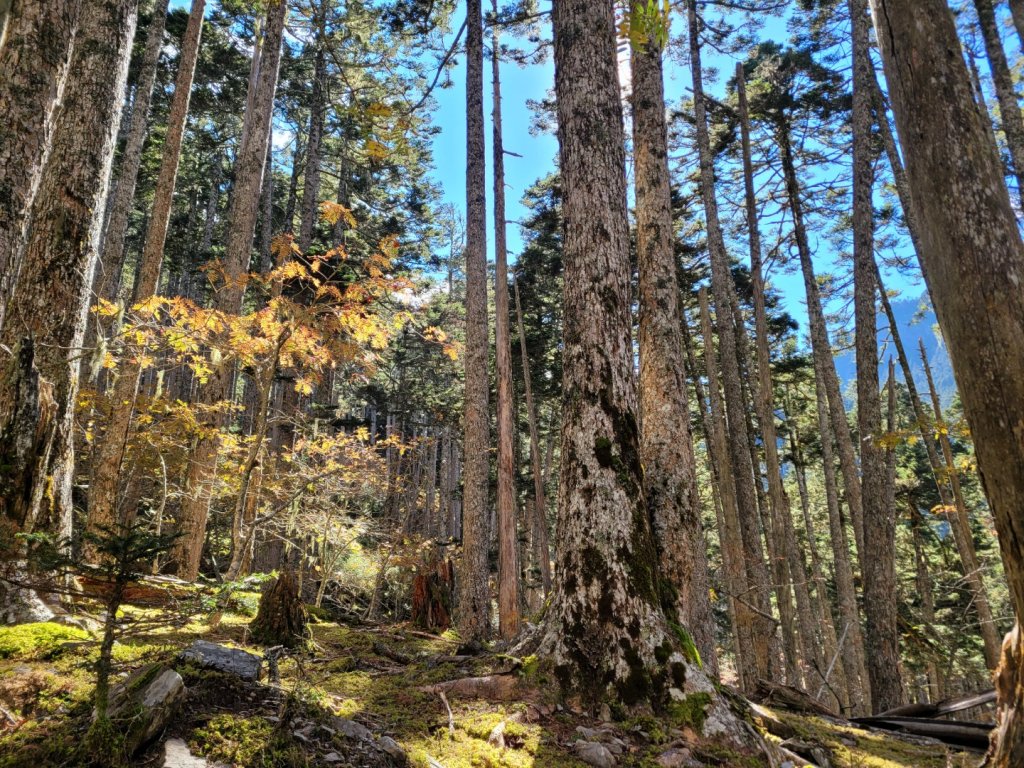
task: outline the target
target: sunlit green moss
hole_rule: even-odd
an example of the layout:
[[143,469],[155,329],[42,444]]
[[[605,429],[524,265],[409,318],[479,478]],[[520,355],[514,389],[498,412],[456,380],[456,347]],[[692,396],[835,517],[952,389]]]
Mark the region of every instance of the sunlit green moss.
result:
[[50,622],[40,622],[0,627],[0,659],[15,659],[26,660],[55,658],[63,653],[65,644],[90,640],[89,634],[83,630]]

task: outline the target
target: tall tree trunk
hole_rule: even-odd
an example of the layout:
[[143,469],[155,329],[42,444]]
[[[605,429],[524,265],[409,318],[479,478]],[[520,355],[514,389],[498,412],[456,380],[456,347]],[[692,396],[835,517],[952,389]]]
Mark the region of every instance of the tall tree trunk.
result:
[[463,565],[459,586],[459,630],[466,639],[485,637],[490,630],[488,499],[489,470],[488,357],[485,154],[483,100],[483,38],[481,0],[467,0],[467,215],[465,257],[466,265],[465,418],[463,492]]
[[984,655],[989,669],[995,669],[998,663],[1000,644],[998,638],[997,626],[993,617],[975,548],[969,516],[947,430],[945,426],[939,397],[922,339],[920,339],[920,353],[933,406],[935,431],[943,453],[946,477],[952,490],[953,502],[946,510],[965,575],[979,619],[979,624],[984,646]]
[[[258,81],[250,111],[245,118],[244,139],[236,158],[234,182],[226,227],[227,238],[223,266],[224,281],[215,294],[214,307],[229,316],[241,313],[247,272],[251,256],[276,89],[288,0],[273,0],[267,6],[266,29],[259,65]],[[198,437],[189,457],[189,473],[180,513],[179,528],[182,535],[175,543],[169,558],[176,566],[178,575],[189,581],[197,576],[204,541],[213,480],[216,468],[219,440],[215,430],[221,425],[219,419],[214,416],[211,433]],[[234,367],[233,362],[216,366],[199,398],[208,405],[230,398]]]
[[778,441],[775,420],[775,408],[770,358],[761,247],[750,145],[750,127],[743,67],[739,62],[735,71],[739,106],[744,174],[745,202],[749,238],[754,309],[758,378],[756,384],[757,395],[755,404],[761,429],[773,519],[778,527],[776,535],[783,540],[784,556],[788,561],[790,578],[795,595],[805,663],[816,661],[819,670],[823,670],[826,663],[820,651],[822,645],[815,640],[815,623],[812,617],[810,598],[802,556],[799,550],[793,526],[790,502],[783,485],[781,464],[778,453]]
[[993,0],[974,0],[974,5],[978,15],[981,34],[999,106],[1000,120],[1012,162],[1012,169],[1018,185],[1018,195],[1024,195],[1024,120],[1014,87],[1013,78],[1002,43]]
[[0,115],[4,116],[0,124],[0,331],[4,326],[5,312],[9,310],[11,295],[21,264],[30,213],[50,151],[58,108],[62,101],[67,73],[78,23],[81,0],[54,0],[46,2],[19,2],[8,11],[0,51]]
[[755,689],[760,673],[756,661],[754,645],[755,617],[747,598],[750,592],[748,583],[749,577],[745,567],[732,459],[727,447],[728,438],[725,421],[725,410],[720,391],[720,380],[714,345],[714,337],[707,292],[702,286],[700,293],[700,305],[705,364],[708,379],[709,403],[711,427],[708,447],[717,470],[718,486],[722,509],[722,518],[719,530],[726,584],[730,596],[737,640],[737,668],[742,689],[750,692]]
[[[496,500],[498,553],[498,604],[499,632],[504,639],[512,638],[520,631],[518,542],[513,447],[515,430],[513,408],[512,371],[509,319],[509,289],[507,269],[504,156],[502,129],[499,28],[495,23],[492,27],[492,61],[494,197],[495,255],[496,260],[495,283],[495,328],[497,399],[497,492]],[[497,16],[497,0],[492,0],[493,12]]]
[[[182,44],[179,65],[163,148],[163,154],[144,246],[131,303],[145,301],[157,293],[190,99],[190,95],[199,51],[205,4],[205,0],[194,0]],[[87,529],[93,532],[112,525],[119,517],[117,508],[120,473],[130,431],[141,369],[140,354],[123,361],[114,390],[107,428],[94,453],[93,470],[90,485]],[[87,546],[86,557],[95,558],[95,551]]]
[[518,281],[514,278],[513,283],[524,385],[530,438],[530,457],[534,488],[533,540],[534,548],[534,556],[540,568],[544,597],[550,593],[552,582],[547,516],[547,506],[545,488],[545,474],[542,463],[537,410],[533,395],[525,331],[518,287]]
[[[130,125],[121,158],[120,168],[114,189],[95,282],[98,296],[111,301],[116,297],[120,283],[128,224],[134,201],[137,181],[147,130],[150,105],[164,34],[169,0],[155,0],[134,97]],[[187,30],[182,45],[179,69],[183,66],[190,39]]]
[[[689,418],[683,352],[677,337],[682,320],[679,304],[679,284],[676,276],[662,57],[662,47],[651,39],[643,45],[632,47],[632,93],[636,210],[636,230],[639,280],[639,364],[640,455],[644,468],[643,483],[659,557],[660,576],[672,586],[671,604],[664,606],[668,617],[689,631],[710,676],[717,676],[718,665],[709,592],[707,566]],[[635,12],[642,0],[634,0]]]
[[321,5],[315,13],[316,35],[314,44],[316,48],[314,70],[310,93],[310,118],[308,139],[306,151],[303,188],[301,202],[301,222],[298,243],[300,250],[305,253],[311,245],[314,231],[319,215],[319,203],[321,160],[321,148],[326,112],[324,94],[327,75],[326,54],[325,8]]
[[[0,497],[0,517],[10,516],[11,490],[18,490],[32,502],[18,513],[24,518],[13,521],[15,530],[44,529],[60,537],[70,537],[72,516],[71,493],[74,469],[74,409],[78,392],[78,358],[83,341],[89,296],[109,179],[136,20],[137,0],[106,0],[83,17],[71,63],[71,73],[53,132],[53,145],[31,213],[31,224],[1,341],[10,349],[33,347],[39,387],[50,388],[55,411],[48,423],[29,426],[47,431],[36,437],[37,447],[49,460],[35,464],[32,477],[13,478],[22,488],[4,490]],[[5,452],[18,445],[23,436],[10,432],[18,420],[9,418],[25,406],[12,397],[27,394],[25,387],[12,387],[7,383],[0,388],[0,444]],[[8,457],[3,456],[0,464],[8,465]]]
[[1024,345],[1024,300],[1019,292],[1004,289],[1024,275],[1024,249],[996,153],[972,97],[968,72],[962,60],[953,17],[943,0],[920,0],[914,3],[872,0],[885,69],[911,184],[924,235],[922,258],[928,273],[933,302],[949,348],[966,415],[974,437],[980,474],[994,517],[1018,625],[1004,642],[1002,660],[996,678],[1000,722],[989,757],[990,765],[1007,767],[1024,761],[1024,712],[1019,703],[1024,683],[1024,635],[1019,631],[1024,612],[1024,487]]
[[[923,531],[925,527],[925,523],[912,498],[908,495],[908,502],[911,518],[911,528],[915,557],[915,584],[921,603],[921,620],[923,625],[928,628],[935,626],[934,588],[924,549]],[[944,677],[936,659],[930,657],[927,661],[926,672],[929,682],[929,694],[931,702],[940,701],[945,695]]]
[[845,645],[840,648],[853,714],[868,714],[868,704],[870,700],[869,685],[864,654],[864,644],[857,604],[854,579],[847,534],[839,503],[835,472],[833,423],[829,412],[823,374],[817,363],[815,369],[817,419],[822,451],[823,473],[829,521],[829,525],[841,625],[840,636],[846,638]]
[[895,552],[895,509],[887,504],[885,452],[879,442],[882,432],[876,309],[876,268],[874,256],[872,114],[872,99],[870,86],[869,23],[866,0],[849,0],[848,6],[851,19],[853,72],[852,141],[853,248],[857,410],[860,445],[862,504],[862,531],[861,568],[864,585],[865,627],[865,649],[874,712],[883,712],[901,705],[903,701],[899,662],[899,634],[897,624]]
[[696,131],[700,164],[702,195],[705,209],[712,277],[712,288],[715,300],[725,400],[725,413],[729,435],[728,445],[734,474],[740,525],[749,592],[745,598],[752,601],[757,610],[754,615],[753,646],[757,674],[762,679],[771,679],[776,656],[772,651],[775,629],[769,615],[771,581],[765,561],[758,522],[754,481],[750,459],[750,446],[744,421],[747,406],[744,401],[737,352],[737,334],[746,331],[736,328],[733,319],[733,303],[736,299],[719,219],[714,180],[715,176],[711,151],[701,68],[700,37],[695,0],[688,0],[689,47],[696,115]]
[[790,211],[793,218],[794,233],[806,292],[811,343],[815,367],[820,367],[826,402],[833,425],[831,432],[835,437],[840,463],[846,500],[850,511],[858,553],[863,552],[863,528],[860,480],[853,440],[847,419],[819,290],[804,220],[802,194],[796,172],[789,125],[781,125],[777,134]]
[[260,204],[262,217],[260,223],[259,268],[261,273],[269,273],[273,268],[273,256],[272,251],[274,231],[273,227],[274,199],[273,166],[273,128],[267,144],[267,150]]

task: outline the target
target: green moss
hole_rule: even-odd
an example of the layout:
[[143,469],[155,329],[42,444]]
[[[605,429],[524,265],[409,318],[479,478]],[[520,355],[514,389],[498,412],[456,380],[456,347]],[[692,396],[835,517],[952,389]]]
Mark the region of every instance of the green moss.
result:
[[711,701],[710,693],[698,692],[689,695],[680,700],[671,702],[668,707],[668,715],[675,725],[689,727],[701,734],[706,718],[706,710]]
[[18,659],[22,660],[43,659],[55,659],[65,652],[63,646],[67,643],[89,641],[91,636],[83,630],[50,622],[42,622],[17,625],[6,627],[0,627],[0,659]]
[[684,627],[677,623],[669,621],[669,626],[673,633],[679,641],[680,649],[685,657],[690,663],[695,664],[702,670],[703,666],[699,651],[692,637]]
[[299,768],[308,762],[300,745],[293,741],[290,735],[276,729],[270,722],[260,717],[242,717],[226,714],[214,717],[203,727],[194,732],[189,740],[190,748],[212,760],[223,761],[246,768]]

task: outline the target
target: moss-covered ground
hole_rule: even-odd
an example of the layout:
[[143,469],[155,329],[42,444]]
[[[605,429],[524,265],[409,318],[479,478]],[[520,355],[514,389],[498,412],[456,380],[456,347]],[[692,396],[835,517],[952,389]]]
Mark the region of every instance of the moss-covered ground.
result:
[[[694,732],[703,717],[697,700],[662,718],[645,717],[607,725],[557,707],[550,683],[533,659],[517,660],[497,654],[458,655],[458,639],[450,634],[431,638],[404,626],[350,626],[314,619],[309,649],[280,660],[280,684],[247,684],[223,674],[177,664],[189,690],[184,704],[164,736],[184,738],[194,753],[240,768],[293,768],[334,765],[373,768],[399,765],[383,752],[340,733],[338,717],[366,727],[376,738],[391,737],[401,746],[413,768],[585,768],[573,750],[581,728],[602,731],[601,740],[618,739],[626,745],[617,762],[623,768],[658,768],[657,756],[674,745],[689,748],[694,759],[707,766],[750,766],[758,764],[711,745],[698,743]],[[98,654],[98,634],[52,623],[0,629],[0,768],[40,768],[110,763],[111,758],[81,748],[89,724],[94,662]],[[977,763],[976,756],[949,755],[942,747],[919,745],[806,716],[779,713],[803,739],[826,747],[836,768],[942,768]],[[245,631],[255,599],[254,593],[217,608],[214,623],[209,613],[198,613],[172,627],[159,628],[121,640],[114,649],[117,672],[122,675],[156,661],[174,665],[178,652],[199,637],[262,654],[262,649],[248,645]],[[445,681],[504,673],[515,676],[519,684],[515,698],[500,702],[469,698],[452,691],[444,699],[427,687]],[[130,763],[142,766],[162,766],[162,751],[158,743]],[[128,607],[125,614],[152,619],[160,609]]]

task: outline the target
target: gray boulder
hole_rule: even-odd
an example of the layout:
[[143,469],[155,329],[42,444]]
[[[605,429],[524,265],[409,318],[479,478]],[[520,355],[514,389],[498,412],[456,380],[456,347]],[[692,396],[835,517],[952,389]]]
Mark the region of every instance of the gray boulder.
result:
[[111,691],[108,716],[113,723],[122,729],[125,739],[125,747],[128,754],[133,754],[155,738],[169,724],[186,692],[183,680],[177,672],[161,665],[152,665],[137,672]]
[[605,745],[597,742],[580,741],[575,743],[575,751],[580,760],[596,768],[616,768],[617,763],[615,757]]
[[203,640],[197,640],[178,657],[184,661],[190,661],[203,668],[211,669],[232,674],[248,682],[255,682],[259,679],[262,663],[261,658],[245,651],[229,648]]

